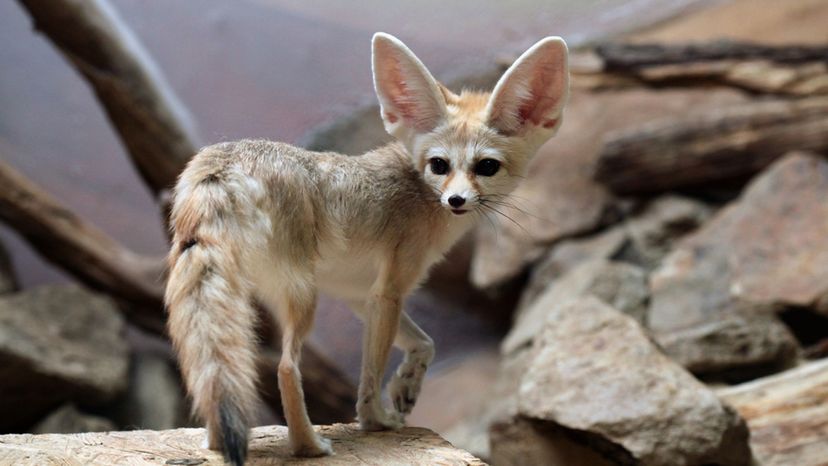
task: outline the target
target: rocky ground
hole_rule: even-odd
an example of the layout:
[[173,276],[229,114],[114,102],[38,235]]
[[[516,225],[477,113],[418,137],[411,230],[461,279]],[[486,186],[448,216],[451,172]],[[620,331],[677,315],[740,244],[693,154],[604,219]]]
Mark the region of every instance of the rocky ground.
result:
[[[574,50],[572,96],[561,133],[539,152],[508,213],[512,220],[494,218],[460,244],[410,304],[426,325],[450,328],[438,334],[438,347],[457,333],[450,355],[435,366],[410,421],[436,430],[458,446],[495,465],[549,464],[554,465],[819,465],[828,457],[828,165],[828,36],[824,27],[828,6],[817,0],[783,2],[740,0],[719,4],[623,39],[634,43],[659,41],[655,48],[596,47]],[[66,433],[135,428],[170,429],[187,423],[187,405],[166,343],[125,323],[123,303],[74,285],[21,289],[4,251],[0,251],[0,424],[2,432]],[[306,146],[354,153],[387,140],[373,106],[306,134]],[[493,86],[506,61],[447,82],[450,88]],[[360,330],[332,320],[336,338],[330,347],[355,341]],[[459,320],[434,314],[432,304],[473,311]],[[326,410],[315,398],[326,391],[310,390],[314,418]],[[321,371],[307,378],[318,388],[331,379]],[[723,36],[752,41],[752,45],[711,42]],[[331,406],[349,398],[339,383]],[[489,331],[481,341],[463,334]],[[792,49],[795,42],[824,48]],[[305,358],[322,368],[321,355]],[[693,47],[664,47],[699,40]],[[376,443],[405,441],[392,436]],[[22,436],[11,443],[36,442]],[[267,420],[278,422],[278,410]]]

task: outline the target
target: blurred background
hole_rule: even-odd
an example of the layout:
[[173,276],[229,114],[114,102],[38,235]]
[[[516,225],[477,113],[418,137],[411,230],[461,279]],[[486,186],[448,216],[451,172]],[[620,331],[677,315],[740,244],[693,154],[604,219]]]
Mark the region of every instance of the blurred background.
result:
[[[408,311],[436,341],[437,356],[409,424],[425,426],[493,464],[662,464],[652,458],[689,458],[681,464],[744,464],[750,427],[753,453],[766,464],[817,464],[828,455],[828,370],[821,359],[828,351],[828,166],[819,155],[828,153],[828,4],[821,0],[628,0],[471,2],[350,2],[267,0],[176,2],[20,0],[0,3],[0,238],[9,260],[0,260],[0,391],[0,433],[172,428],[192,424],[158,306],[162,258],[168,248],[164,222],[165,184],[195,148],[225,140],[265,137],[317,149],[357,154],[387,141],[378,119],[370,72],[370,37],[379,30],[402,38],[439,80],[457,92],[464,87],[490,89],[507,66],[532,43],[547,35],[563,35],[572,50],[572,98],[561,133],[541,150],[507,213],[465,239],[407,304]],[[314,424],[351,421],[360,357],[361,326],[342,303],[324,296],[304,360],[305,387]],[[281,423],[275,374],[276,347],[263,359],[261,423]],[[689,451],[630,438],[648,427],[655,438],[667,430],[682,438],[704,428],[715,433]],[[812,402],[784,409],[786,431],[763,416],[805,393]],[[782,385],[781,395],[756,402],[749,382]],[[676,400],[693,405],[698,417],[719,427],[690,426],[686,407],[664,408]],[[641,402],[602,419],[595,414],[632,398]],[[594,372],[562,369],[560,361],[593,366]],[[272,332],[264,322],[263,345]]]

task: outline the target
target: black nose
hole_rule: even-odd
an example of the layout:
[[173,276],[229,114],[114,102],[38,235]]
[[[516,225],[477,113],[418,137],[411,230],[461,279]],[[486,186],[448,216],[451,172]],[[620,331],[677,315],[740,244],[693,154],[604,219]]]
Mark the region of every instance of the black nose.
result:
[[448,199],[448,203],[449,203],[451,207],[457,208],[462,206],[465,202],[464,198],[458,195],[453,195]]

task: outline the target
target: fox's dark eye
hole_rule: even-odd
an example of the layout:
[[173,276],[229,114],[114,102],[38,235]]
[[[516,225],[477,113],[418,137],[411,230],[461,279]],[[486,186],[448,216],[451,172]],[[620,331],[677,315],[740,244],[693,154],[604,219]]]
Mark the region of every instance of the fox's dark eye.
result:
[[493,159],[483,159],[477,163],[474,170],[477,175],[484,176],[492,176],[496,174],[500,168],[500,161]]
[[435,157],[428,160],[431,172],[437,175],[443,175],[448,172],[450,167],[448,162],[444,158]]

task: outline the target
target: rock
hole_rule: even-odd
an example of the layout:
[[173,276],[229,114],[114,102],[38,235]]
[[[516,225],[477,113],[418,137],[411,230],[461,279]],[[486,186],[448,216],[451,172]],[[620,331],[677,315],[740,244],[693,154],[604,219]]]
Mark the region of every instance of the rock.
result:
[[514,326],[501,345],[502,353],[507,354],[531,343],[542,327],[548,315],[556,313],[562,306],[586,296],[592,295],[643,323],[646,316],[649,293],[646,276],[643,270],[634,265],[603,260],[587,261],[576,267],[551,285],[537,300],[519,313]]
[[617,464],[666,465],[674,466],[711,464],[730,465],[749,465],[751,460],[746,423],[729,407],[721,403],[715,394],[661,352],[638,323],[592,296],[556,308],[548,317],[534,347],[534,356],[522,380],[519,395],[519,412],[521,417],[565,428],[573,441],[596,451]]
[[696,375],[708,379],[721,379],[727,382],[744,380],[779,371],[794,364],[799,353],[799,346],[795,338],[784,324],[772,315],[732,312],[716,320],[691,328],[657,335],[657,341],[667,355]]
[[828,427],[828,360],[820,360],[779,374],[721,390],[719,396],[738,410],[747,422],[751,432],[751,444],[758,463],[764,466],[811,466],[824,465],[828,456],[828,442],[826,436]]
[[514,354],[502,356],[494,381],[486,387],[489,392],[486,396],[486,401],[479,406],[478,415],[466,417],[444,433],[446,438],[454,445],[469,451],[476,456],[485,459],[492,459],[490,448],[490,426],[499,423],[506,423],[517,414],[517,395],[521,378],[530,360],[530,352],[528,348]]
[[[173,430],[94,433],[79,435],[0,435],[0,461],[4,464],[35,464],[39,465],[62,464],[111,465],[116,464],[147,465],[225,465],[220,453],[201,447],[205,436],[204,429],[186,428]],[[406,427],[397,431],[363,432],[353,423],[315,427],[322,436],[331,439],[335,455],[299,462],[304,464],[325,465],[380,464],[482,466],[483,462],[466,452],[456,448],[433,432],[424,428]],[[248,464],[255,465],[292,463],[296,461],[289,452],[286,426],[268,426],[251,429]]]
[[648,270],[653,270],[672,249],[675,243],[681,238],[700,227],[710,216],[713,210],[710,206],[693,199],[675,195],[664,195],[649,203],[640,214],[634,216],[624,225],[630,240],[629,247],[621,255],[622,259],[632,262],[643,267]]
[[69,403],[64,405],[41,421],[32,429],[32,433],[39,434],[53,433],[60,434],[91,432],[103,432],[115,430],[115,424],[108,419],[79,412],[73,404]]
[[796,153],[777,161],[751,182],[740,199],[724,208],[701,229],[683,240],[651,277],[653,295],[649,320],[651,327],[661,332],[687,328],[713,320],[728,309],[773,310],[786,306],[809,307],[828,313],[828,215],[828,163],[816,156]]
[[731,90],[691,89],[655,90],[631,89],[609,92],[585,92],[574,89],[565,112],[565,120],[558,135],[542,147],[530,165],[527,178],[509,199],[516,207],[503,210],[512,220],[499,216],[494,217],[495,229],[484,223],[479,230],[475,257],[472,266],[472,282],[479,287],[492,287],[518,276],[525,267],[539,257],[544,247],[566,237],[594,230],[611,219],[616,208],[615,201],[604,188],[591,178],[604,136],[607,132],[629,128],[676,113],[700,112],[744,101],[745,97],[739,92]]
[[589,260],[610,259],[620,252],[629,239],[625,229],[621,226],[617,225],[594,235],[582,238],[576,238],[563,240],[550,247],[543,257],[532,267],[528,282],[521,296],[519,309],[526,308],[557,279],[579,264]]
[[45,286],[0,298],[0,413],[0,431],[23,429],[64,401],[71,400],[86,404],[100,404],[112,399],[126,388],[128,347],[122,337],[124,320],[110,299],[76,286]]
[[174,428],[182,425],[182,421],[186,418],[181,382],[171,364],[167,358],[150,353],[137,353],[132,359],[129,378],[130,382],[127,392],[117,401],[113,411],[113,418],[117,420],[120,425],[135,429],[146,429],[161,430]]
[[9,293],[17,290],[17,280],[13,270],[11,260],[7,250],[1,242],[0,245],[0,294]]
[[522,418],[494,424],[490,427],[491,448],[490,463],[500,466],[516,466],[533,465],[556,466],[614,466],[621,463],[608,460],[599,453],[573,440],[570,433],[560,427],[546,423],[533,422]]

